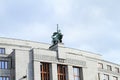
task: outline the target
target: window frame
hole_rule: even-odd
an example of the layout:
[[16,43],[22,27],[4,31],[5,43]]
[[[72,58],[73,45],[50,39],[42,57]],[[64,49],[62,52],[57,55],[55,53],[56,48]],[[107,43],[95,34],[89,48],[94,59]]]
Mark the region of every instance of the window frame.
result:
[[115,72],[119,73],[119,68],[117,67],[115,67]]
[[50,80],[50,66],[49,68],[50,64],[51,63],[41,62],[40,65],[40,70],[41,74],[40,72],[41,76],[41,80]]
[[113,80],[116,79],[114,80],[118,80],[118,77],[114,76],[113,75]]
[[3,80],[10,80],[10,77],[8,76],[0,76],[0,79]]
[[0,54],[5,54],[6,52],[5,48],[0,48]]
[[103,69],[103,63],[98,63],[98,67],[99,69]]
[[[78,67],[73,66],[73,74],[74,80],[77,78],[80,80],[81,80],[80,77],[81,79],[80,74],[80,68]],[[75,74],[74,71],[75,67],[78,71],[77,70],[78,74]]]
[[0,60],[0,69],[8,69],[8,61],[4,60]]
[[108,74],[104,74],[104,79],[106,80],[106,76],[107,78],[107,80],[111,80],[110,79]]
[[[58,80],[63,80],[67,80],[67,66],[66,65],[58,64],[57,67],[57,72]],[[63,79],[61,79],[61,78],[62,78]]]
[[107,65],[107,70],[112,71],[112,66],[111,65]]

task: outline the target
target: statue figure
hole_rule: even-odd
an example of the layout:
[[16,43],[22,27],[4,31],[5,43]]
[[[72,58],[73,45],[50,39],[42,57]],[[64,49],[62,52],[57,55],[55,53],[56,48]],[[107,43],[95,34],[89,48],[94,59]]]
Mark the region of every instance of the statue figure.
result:
[[62,43],[62,40],[63,36],[60,30],[58,30],[58,24],[57,26],[57,32],[54,32],[52,36],[52,42],[53,44]]

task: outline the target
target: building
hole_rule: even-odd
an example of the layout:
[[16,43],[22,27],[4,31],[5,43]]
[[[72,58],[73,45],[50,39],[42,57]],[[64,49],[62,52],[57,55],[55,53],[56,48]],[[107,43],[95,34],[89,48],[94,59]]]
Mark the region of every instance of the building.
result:
[[120,70],[120,65],[103,60],[101,55],[100,54],[96,54],[89,52],[65,47],[63,43],[59,43],[52,45],[44,43],[35,42],[24,40],[13,39],[7,38],[0,38],[0,80],[120,80],[120,73],[119,68]]

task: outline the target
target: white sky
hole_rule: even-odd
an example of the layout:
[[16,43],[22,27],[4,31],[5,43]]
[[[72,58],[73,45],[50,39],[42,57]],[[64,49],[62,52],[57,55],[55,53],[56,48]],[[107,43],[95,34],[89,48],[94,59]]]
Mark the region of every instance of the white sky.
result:
[[91,51],[89,52],[97,53],[101,54],[105,60],[106,60],[120,64],[120,36],[120,26],[119,28],[120,22],[120,0],[0,0],[0,27],[1,31],[0,32],[0,36],[3,37],[13,38],[29,40],[34,41],[47,43],[51,43],[51,36],[54,31],[56,31],[56,24],[59,24],[59,26],[61,30],[64,35],[63,42],[67,47],[76,48],[82,50]]

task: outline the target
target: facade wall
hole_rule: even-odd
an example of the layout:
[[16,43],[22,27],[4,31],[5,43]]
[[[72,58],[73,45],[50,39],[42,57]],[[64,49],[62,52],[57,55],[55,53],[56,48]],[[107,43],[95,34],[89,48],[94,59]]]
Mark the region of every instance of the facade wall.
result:
[[21,50],[15,50],[15,80],[19,80],[20,79],[24,76],[28,74],[28,65],[30,60],[29,59],[29,51]]
[[[104,74],[105,75],[108,75],[110,80],[114,80],[113,77],[117,77],[118,79],[119,80],[120,80],[120,71],[119,73],[120,69],[120,66],[117,64],[112,63],[107,61],[99,60],[98,61],[98,65],[99,63],[103,64],[103,68],[98,68],[98,73],[100,74],[101,80],[105,78]],[[111,70],[110,71],[107,67],[108,65],[111,66]],[[114,69],[117,68],[119,69],[118,72]]]
[[[0,75],[3,76],[10,76],[10,70],[11,62],[10,58],[2,57],[0,57],[0,61],[7,61],[8,63],[8,68],[6,69],[0,69]],[[0,63],[0,65],[1,65],[1,64]]]
[[[8,68],[6,69],[0,69],[0,77],[3,76],[7,76],[11,79],[9,80],[40,80],[42,79],[41,72],[41,64],[44,63],[49,63],[50,80],[58,80],[58,65],[64,65],[68,68],[66,68],[67,73],[66,78],[68,80],[74,80],[74,76],[73,68],[76,67],[80,68],[80,71],[83,73],[79,76],[82,77],[81,80],[105,80],[105,75],[109,75],[109,80],[114,80],[113,77],[116,77],[120,80],[120,72],[116,72],[116,68],[119,68],[120,70],[120,65],[106,61],[103,60],[101,56],[102,55],[92,53],[90,52],[74,49],[66,47],[64,47],[64,44],[53,45],[51,46],[48,44],[41,43],[29,41],[13,39],[4,38],[0,38],[0,48],[5,48],[5,54],[0,54],[0,61],[8,61]],[[104,64],[103,65],[103,68],[101,68],[97,65],[100,63]],[[108,65],[110,65],[112,69],[113,70],[108,70],[107,64]],[[26,76],[28,77],[25,77]],[[26,78],[23,78],[24,77]]]

